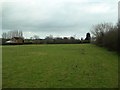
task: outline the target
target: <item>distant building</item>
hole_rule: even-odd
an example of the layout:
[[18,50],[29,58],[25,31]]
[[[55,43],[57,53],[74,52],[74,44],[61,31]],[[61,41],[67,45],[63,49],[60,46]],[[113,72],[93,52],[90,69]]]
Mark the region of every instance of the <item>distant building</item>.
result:
[[23,44],[24,43],[24,39],[21,37],[14,37],[8,41],[5,42],[8,44]]

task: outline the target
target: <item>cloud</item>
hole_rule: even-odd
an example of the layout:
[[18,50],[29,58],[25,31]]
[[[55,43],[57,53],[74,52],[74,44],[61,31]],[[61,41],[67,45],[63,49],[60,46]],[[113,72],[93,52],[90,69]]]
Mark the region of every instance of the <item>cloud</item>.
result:
[[119,0],[118,9],[118,18],[120,22],[120,2]]
[[78,33],[82,34],[79,36],[83,36],[86,32],[89,32],[91,26],[94,24],[100,23],[105,21],[107,22],[111,22],[115,23],[117,20],[117,0],[113,2],[113,0],[107,0],[103,2],[104,1],[94,0],[51,0],[12,0],[12,2],[7,2],[10,0],[4,0],[4,2],[2,4],[2,27],[3,31],[8,30],[12,30],[19,29],[24,31],[26,36],[29,36],[33,34],[28,33],[27,35],[27,32],[36,33],[41,33],[50,34],[59,35],[61,31],[62,32],[64,32],[60,35],[65,35],[65,33],[69,33],[67,34],[70,35],[73,33]]

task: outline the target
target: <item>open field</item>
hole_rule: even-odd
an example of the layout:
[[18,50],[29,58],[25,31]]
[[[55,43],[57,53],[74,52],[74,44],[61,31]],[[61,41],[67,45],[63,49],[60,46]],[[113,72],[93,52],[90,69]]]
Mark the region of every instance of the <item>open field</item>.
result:
[[57,45],[53,44],[55,45],[29,45],[3,46],[3,59],[2,64],[3,62],[2,72],[3,76],[3,80],[2,85],[3,83],[3,88],[14,88],[12,87],[19,88],[29,88],[33,87],[40,88],[69,88],[105,88],[105,87],[109,88],[113,88],[118,87],[118,57],[116,53],[107,51],[106,49],[98,47],[94,45],[86,44],[71,44]]

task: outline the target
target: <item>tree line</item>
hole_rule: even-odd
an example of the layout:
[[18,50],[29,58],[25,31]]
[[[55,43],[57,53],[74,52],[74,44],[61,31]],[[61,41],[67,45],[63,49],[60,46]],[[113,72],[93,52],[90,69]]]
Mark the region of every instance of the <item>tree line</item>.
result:
[[[53,37],[53,35],[46,36],[44,39],[40,39],[38,35],[35,35],[29,39],[24,39],[24,44],[73,44],[86,43],[90,43],[90,39],[91,39],[90,33],[86,33],[86,37],[84,40],[82,37],[80,41],[80,39],[76,39],[76,38],[72,36],[70,37]],[[25,38],[23,37],[23,33],[24,32],[20,31],[16,30],[18,31],[10,31],[6,33],[7,32],[3,32],[2,37],[2,44],[5,45],[6,44],[6,40],[7,41],[14,37],[18,37]]]
[[43,39],[40,39],[39,36],[35,35],[29,39],[25,39],[25,42],[23,43],[28,44],[73,44],[86,43],[90,43],[90,37],[91,37],[89,32],[88,34],[87,32],[86,37],[85,39],[81,38],[81,40],[79,39],[75,39],[77,38],[70,36],[72,37],[54,37],[51,35],[47,36]]

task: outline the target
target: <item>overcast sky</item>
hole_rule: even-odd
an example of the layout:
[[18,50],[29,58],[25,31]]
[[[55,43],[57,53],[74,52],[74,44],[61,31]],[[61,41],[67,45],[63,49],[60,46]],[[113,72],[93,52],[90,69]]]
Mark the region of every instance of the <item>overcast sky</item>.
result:
[[24,34],[24,37],[28,38],[34,36],[32,35],[37,35],[41,38],[43,38],[51,34],[52,35],[55,37],[60,36],[58,37],[68,36],[72,36],[76,35],[76,38],[81,38],[81,37],[85,38],[85,34],[91,30],[93,24],[94,25],[100,23],[108,22],[112,22],[113,24],[117,23],[118,19],[118,0],[4,0],[0,5],[0,15],[0,19],[2,19],[2,32],[0,32],[0,34],[3,32],[7,32],[11,30],[22,30]]

